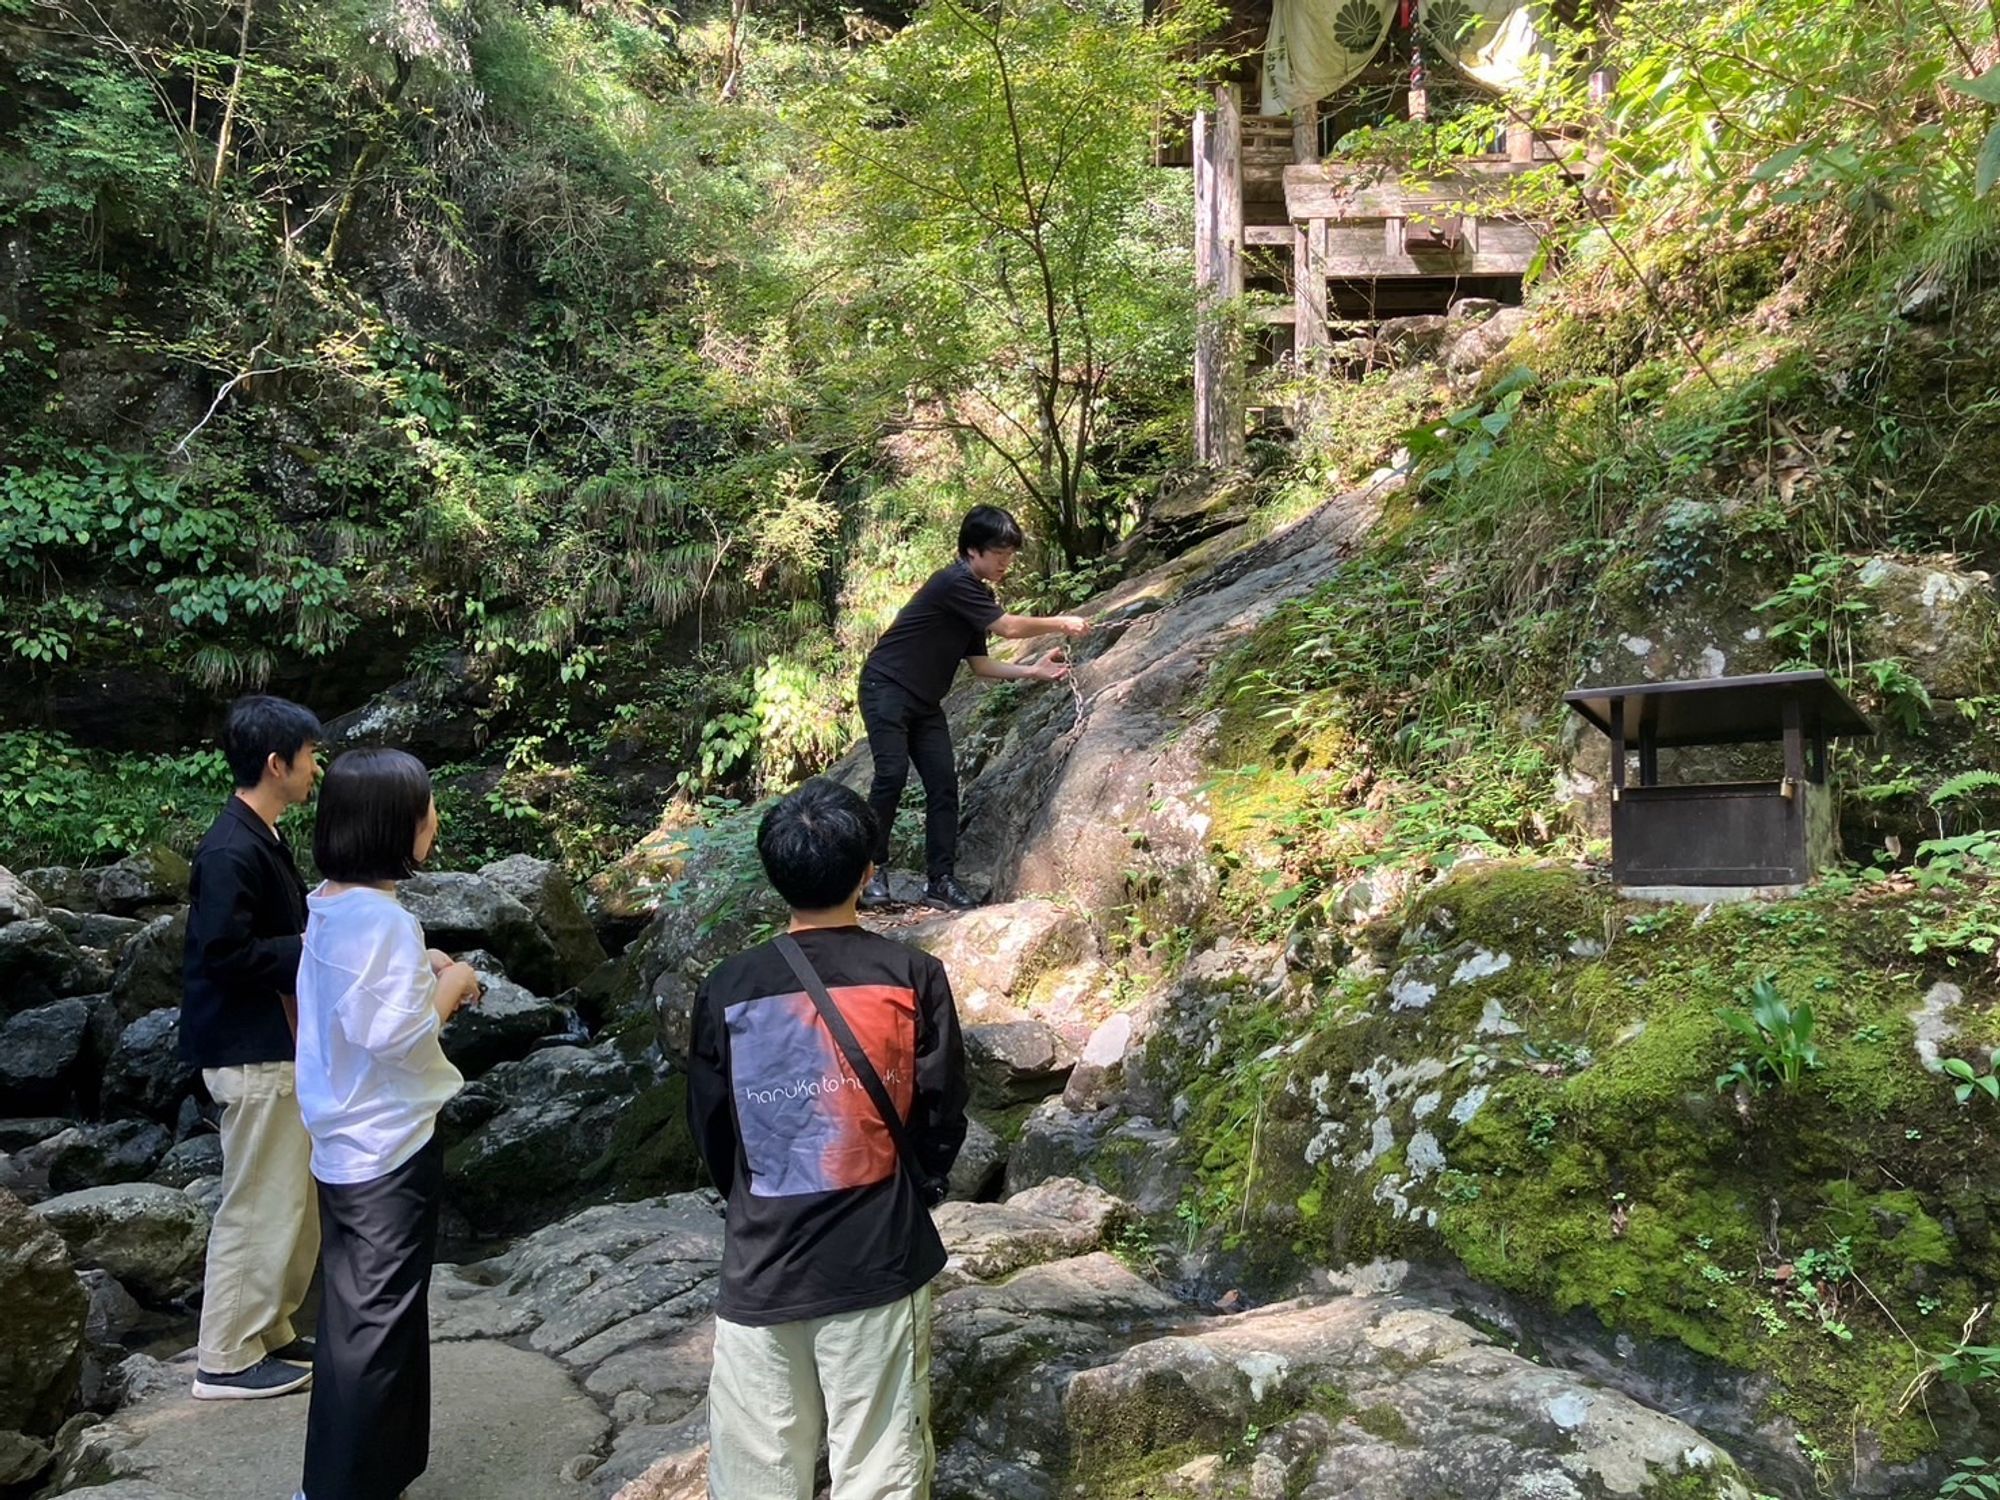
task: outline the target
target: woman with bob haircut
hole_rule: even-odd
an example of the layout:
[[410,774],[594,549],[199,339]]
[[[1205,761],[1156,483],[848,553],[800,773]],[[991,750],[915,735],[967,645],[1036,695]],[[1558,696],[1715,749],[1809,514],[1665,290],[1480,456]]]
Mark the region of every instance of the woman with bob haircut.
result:
[[444,1022],[482,992],[473,969],[427,947],[421,925],[396,900],[395,887],[430,854],[439,825],[428,772],[417,758],[394,749],[358,749],[336,758],[320,786],[312,854],[325,882],[310,895],[298,984],[297,1094],[310,1139],[322,1226],[322,1291],[301,1500],[393,1500],[427,1468],[431,1394],[427,1304],[443,1178],[443,1154],[434,1130],[439,1110],[464,1084],[439,1044]]

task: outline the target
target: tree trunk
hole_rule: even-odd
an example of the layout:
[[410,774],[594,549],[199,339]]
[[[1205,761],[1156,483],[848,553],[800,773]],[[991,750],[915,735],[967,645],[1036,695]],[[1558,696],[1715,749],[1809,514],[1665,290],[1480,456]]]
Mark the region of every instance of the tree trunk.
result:
[[[382,155],[383,148],[379,139],[369,142],[358,157],[350,173],[330,231],[323,264],[330,269],[335,265],[339,250],[358,203],[364,179]],[[413,72],[413,59],[398,53],[395,57],[395,76],[383,102],[386,110],[393,111]]]
[[219,221],[220,199],[232,141],[234,122],[243,82],[248,50],[248,40],[255,0],[243,0],[238,54],[219,130],[209,185],[209,201],[204,232],[203,257],[204,275],[211,271]]
[[734,102],[740,91],[743,62],[742,53],[742,25],[747,15],[749,0],[732,0],[725,58],[726,71],[719,97],[722,102]]

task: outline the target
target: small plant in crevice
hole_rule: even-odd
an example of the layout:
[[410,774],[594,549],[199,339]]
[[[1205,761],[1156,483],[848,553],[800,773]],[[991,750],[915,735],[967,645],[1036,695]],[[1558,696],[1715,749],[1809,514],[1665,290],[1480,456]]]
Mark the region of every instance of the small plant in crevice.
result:
[[1779,994],[1770,976],[1761,976],[1750,987],[1748,1011],[1727,1007],[1718,1008],[1715,1015],[1748,1047],[1715,1079],[1718,1093],[1741,1086],[1756,1094],[1769,1088],[1796,1089],[1807,1073],[1821,1066],[1815,1039],[1816,1017],[1809,1001],[1789,1005]]
[[1936,1355],[1933,1366],[1939,1377],[1961,1385],[1982,1385],[2000,1381],[2000,1346],[1978,1345],[1962,1340],[1951,1349]]
[[1924,714],[1934,706],[1927,687],[1902,658],[1891,657],[1864,661],[1855,667],[1855,678],[1870,690],[1878,715],[1892,719],[1906,735],[1918,734]]
[[1823,553],[1807,559],[1804,571],[1796,572],[1785,586],[1752,608],[1771,619],[1766,638],[1794,664],[1851,672],[1853,630],[1870,612],[1869,603],[1849,593],[1849,581],[1857,568],[1852,560],[1839,554]]
[[1482,401],[1450,413],[1441,424],[1426,424],[1404,434],[1403,441],[1412,459],[1420,464],[1433,463],[1424,477],[1426,487],[1440,491],[1454,482],[1468,478],[1486,466],[1513,425],[1526,391],[1536,382],[1532,371],[1518,366],[1497,383]]
[[1960,1104],[1968,1102],[1975,1092],[1983,1093],[1990,1099],[2000,1102],[2000,1078],[1996,1078],[1990,1060],[1984,1073],[1979,1072],[1969,1061],[1959,1058],[1941,1059],[1940,1067],[1954,1081],[1954,1096]]
[[1839,1285],[1854,1276],[1852,1240],[1845,1237],[1836,1240],[1830,1250],[1805,1249],[1789,1265],[1771,1273],[1774,1280],[1782,1281],[1786,1308],[1798,1317],[1816,1319],[1823,1332],[1842,1342],[1853,1342],[1853,1332],[1841,1317]]

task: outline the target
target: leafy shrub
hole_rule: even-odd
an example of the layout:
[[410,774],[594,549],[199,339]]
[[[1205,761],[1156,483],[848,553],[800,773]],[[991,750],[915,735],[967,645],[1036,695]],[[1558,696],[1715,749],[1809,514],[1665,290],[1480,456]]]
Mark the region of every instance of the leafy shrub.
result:
[[25,732],[0,733],[0,863],[16,869],[51,864],[73,865],[109,862],[157,842],[190,851],[231,791],[231,776],[219,750],[181,755],[113,757],[85,752],[60,735]]
[[1783,1001],[1769,975],[1754,980],[1749,993],[1749,1012],[1726,1007],[1717,1009],[1718,1018],[1749,1046],[1749,1053],[1736,1059],[1715,1081],[1719,1092],[1740,1085],[1759,1093],[1768,1087],[1797,1088],[1806,1073],[1821,1067],[1815,1039],[1815,1016],[1810,1002],[1800,1001],[1795,1007]]

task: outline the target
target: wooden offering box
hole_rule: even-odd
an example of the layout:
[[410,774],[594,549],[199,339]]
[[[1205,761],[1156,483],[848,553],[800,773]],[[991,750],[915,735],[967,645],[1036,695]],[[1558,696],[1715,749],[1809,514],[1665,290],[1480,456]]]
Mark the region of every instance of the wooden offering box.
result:
[[[1872,735],[1874,728],[1822,670],[1579,689],[1565,695],[1565,703],[1610,738],[1614,880],[1626,891],[1671,894],[1801,887],[1838,854],[1836,818],[1827,778],[1827,744],[1837,736]],[[1660,785],[1660,749],[1762,743],[1783,743],[1783,775],[1779,780]],[[1638,782],[1628,781],[1628,757],[1637,752]]]

